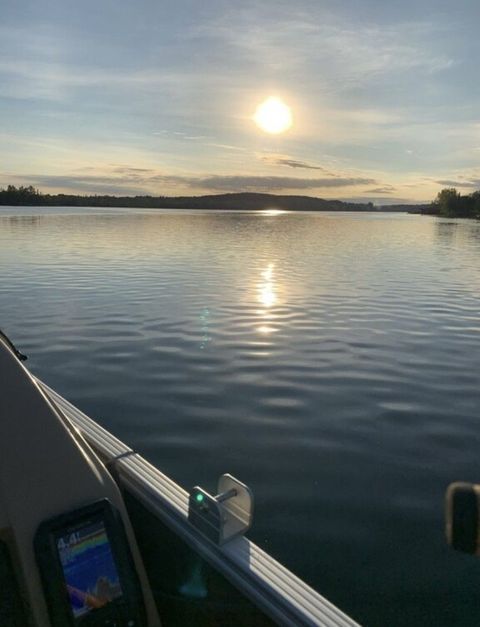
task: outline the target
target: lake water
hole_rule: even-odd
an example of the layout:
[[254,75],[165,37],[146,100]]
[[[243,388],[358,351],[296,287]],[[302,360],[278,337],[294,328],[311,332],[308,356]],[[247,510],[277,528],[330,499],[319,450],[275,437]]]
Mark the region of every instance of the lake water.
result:
[[249,536],[366,627],[480,625],[480,560],[454,553],[444,543],[443,503],[445,487],[454,480],[480,481],[480,223],[401,214],[303,213],[238,213],[1,207],[0,212],[0,326],[29,357],[28,366],[45,381],[140,452],[186,488],[197,483],[214,492],[218,475],[228,471],[252,487],[256,498],[255,524]]

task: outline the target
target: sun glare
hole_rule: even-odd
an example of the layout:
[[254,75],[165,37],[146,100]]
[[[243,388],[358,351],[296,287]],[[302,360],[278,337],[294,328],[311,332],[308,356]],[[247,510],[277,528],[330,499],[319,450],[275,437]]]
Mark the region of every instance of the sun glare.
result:
[[292,125],[292,116],[290,108],[281,100],[275,97],[270,97],[258,106],[254,115],[254,120],[259,127],[266,132],[273,134],[279,134],[289,129]]

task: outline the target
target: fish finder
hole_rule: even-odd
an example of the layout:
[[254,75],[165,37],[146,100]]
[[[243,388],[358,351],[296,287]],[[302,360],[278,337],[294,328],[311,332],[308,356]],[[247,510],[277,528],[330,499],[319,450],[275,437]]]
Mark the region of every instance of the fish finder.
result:
[[41,576],[51,621],[53,627],[145,627],[146,621],[141,589],[121,517],[108,500],[104,499],[70,512],[42,522],[37,530],[34,541],[34,549]]

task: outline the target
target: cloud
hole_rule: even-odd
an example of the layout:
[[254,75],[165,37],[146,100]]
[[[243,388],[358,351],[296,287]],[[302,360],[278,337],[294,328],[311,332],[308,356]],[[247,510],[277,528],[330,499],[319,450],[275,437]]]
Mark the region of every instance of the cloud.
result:
[[261,160],[271,165],[275,165],[286,166],[293,168],[317,170],[327,172],[327,170],[321,166],[312,165],[304,161],[300,161],[289,157],[274,155],[264,155],[259,157]]
[[475,179],[471,180],[440,180],[434,181],[438,184],[448,187],[455,187],[476,188],[480,188],[480,179]]
[[26,175],[12,178],[20,180],[20,184],[31,184],[35,186],[43,186],[55,190],[66,190],[70,193],[82,193],[87,195],[98,194],[108,194],[117,195],[121,194],[136,195],[144,195],[146,192],[142,179],[136,180],[137,184],[128,177],[100,177],[57,175]]
[[215,143],[208,143],[205,145],[212,147],[228,150],[233,151],[239,151],[243,152],[247,150],[244,147],[227,144]]
[[147,168],[143,168],[124,166],[114,166],[113,171],[120,174],[124,174],[128,175],[135,176],[143,175],[147,173],[153,173],[154,170]]
[[275,176],[250,176],[246,175],[228,176],[215,175],[203,178],[194,178],[189,180],[189,186],[218,191],[260,191],[264,192],[284,190],[302,190],[326,188],[340,188],[344,187],[371,184],[375,183],[374,179],[360,178],[303,178]]
[[367,194],[390,194],[397,190],[392,186],[387,185],[385,186],[367,190],[364,192]]
[[33,175],[21,177],[23,182],[55,189],[67,189],[73,192],[119,194],[163,194],[162,188],[180,188],[179,193],[184,193],[185,189],[215,192],[277,192],[287,190],[308,190],[341,188],[375,184],[375,180],[361,177],[305,178],[274,176],[226,175],[194,176],[155,173],[151,170],[140,168],[115,167],[112,174],[101,176],[79,175]]
[[198,134],[190,134],[183,131],[168,130],[164,129],[162,130],[153,132],[153,135],[162,136],[167,135],[172,137],[175,139],[180,140],[197,141],[210,139],[208,135]]

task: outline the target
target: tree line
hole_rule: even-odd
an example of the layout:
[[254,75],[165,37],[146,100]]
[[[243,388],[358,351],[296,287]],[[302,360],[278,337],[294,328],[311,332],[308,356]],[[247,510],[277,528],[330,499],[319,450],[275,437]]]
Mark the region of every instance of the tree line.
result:
[[480,218],[480,190],[467,195],[462,195],[454,188],[446,188],[439,192],[433,204],[433,207],[439,215],[447,217],[457,217]]

